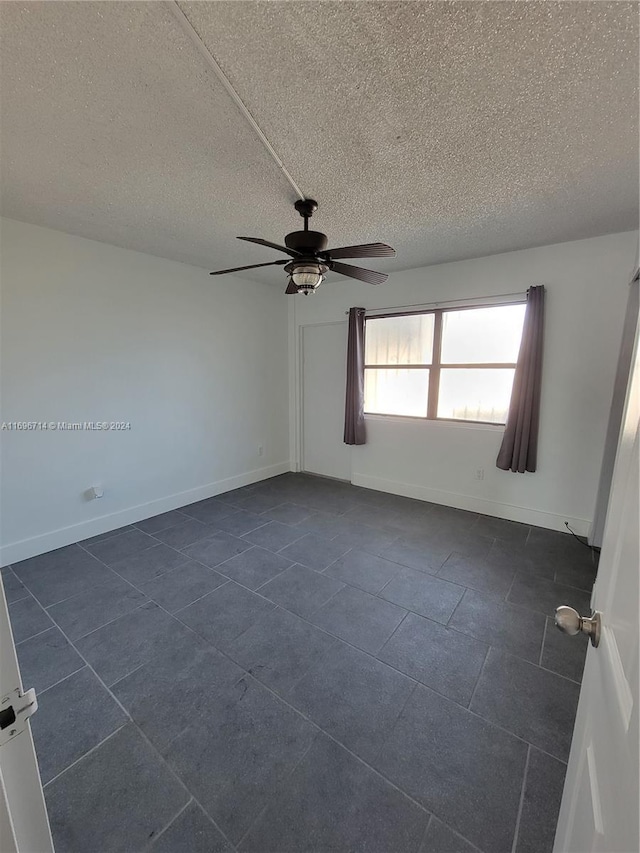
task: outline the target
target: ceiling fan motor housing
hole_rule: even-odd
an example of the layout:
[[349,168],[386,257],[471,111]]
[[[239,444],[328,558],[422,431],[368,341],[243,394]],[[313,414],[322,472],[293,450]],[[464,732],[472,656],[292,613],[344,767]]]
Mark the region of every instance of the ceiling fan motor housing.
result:
[[325,250],[328,242],[327,236],[323,233],[310,230],[304,230],[291,232],[285,236],[285,245],[290,249],[306,254],[312,255]]

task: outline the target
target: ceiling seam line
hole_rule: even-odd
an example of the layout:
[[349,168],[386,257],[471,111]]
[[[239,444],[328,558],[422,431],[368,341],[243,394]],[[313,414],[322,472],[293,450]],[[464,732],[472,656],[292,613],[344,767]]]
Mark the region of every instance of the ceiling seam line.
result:
[[287,169],[279,156],[238,93],[235,89],[191,22],[176,0],[169,0],[165,5],[216,75],[235,104],[262,144],[301,200],[306,197]]

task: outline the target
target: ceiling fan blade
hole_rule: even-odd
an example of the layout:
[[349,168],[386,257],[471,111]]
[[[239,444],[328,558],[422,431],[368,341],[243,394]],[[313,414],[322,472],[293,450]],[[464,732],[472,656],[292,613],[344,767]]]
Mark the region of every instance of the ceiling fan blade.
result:
[[294,280],[290,280],[288,285],[285,291],[285,294],[289,295],[298,293],[298,286],[292,281]]
[[268,266],[275,265],[283,265],[289,262],[285,260],[278,260],[278,261],[256,264],[235,268],[227,269],[211,272],[210,275],[219,275],[231,273],[255,268]]
[[245,237],[236,237],[238,239],[272,248],[285,253],[294,258],[300,257],[301,253],[283,246],[259,238]]
[[384,283],[388,278],[387,274],[347,264],[332,262],[331,267],[332,271],[371,284],[376,285]]
[[374,243],[343,247],[327,250],[324,254],[328,255],[331,259],[338,258],[393,257],[397,254],[394,249],[385,243]]

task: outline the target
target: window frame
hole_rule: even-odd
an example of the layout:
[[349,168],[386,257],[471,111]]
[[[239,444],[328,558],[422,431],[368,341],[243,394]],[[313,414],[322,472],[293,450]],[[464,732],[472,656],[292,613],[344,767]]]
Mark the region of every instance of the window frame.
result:
[[369,320],[432,314],[434,318],[434,330],[432,354],[432,361],[428,363],[402,364],[385,364],[367,365],[365,360],[364,370],[409,370],[416,369],[429,371],[429,378],[426,416],[370,412],[364,411],[365,417],[384,418],[398,418],[410,420],[460,424],[473,424],[503,428],[506,424],[501,422],[438,417],[437,412],[441,373],[442,369],[508,369],[515,370],[517,364],[504,362],[496,363],[441,363],[443,318],[444,313],[467,310],[493,308],[516,305],[526,305],[526,299],[501,302],[490,302],[478,304],[470,304],[410,311],[389,312],[365,316],[365,331],[364,338],[366,354],[366,327]]

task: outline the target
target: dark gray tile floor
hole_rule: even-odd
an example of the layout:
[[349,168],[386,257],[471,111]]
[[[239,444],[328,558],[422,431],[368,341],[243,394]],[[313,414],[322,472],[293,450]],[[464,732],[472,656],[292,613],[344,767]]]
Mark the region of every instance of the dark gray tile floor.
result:
[[580,639],[560,636],[550,618],[559,603],[586,610],[596,568],[592,552],[570,536],[368,490],[310,475],[289,474],[208,499],[2,569],[24,684],[38,689],[39,707],[32,724],[57,852],[84,853],[88,850],[163,853],[336,853],[367,850],[376,853],[548,853],[552,848],[586,647]]

